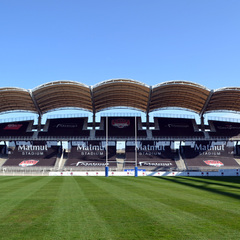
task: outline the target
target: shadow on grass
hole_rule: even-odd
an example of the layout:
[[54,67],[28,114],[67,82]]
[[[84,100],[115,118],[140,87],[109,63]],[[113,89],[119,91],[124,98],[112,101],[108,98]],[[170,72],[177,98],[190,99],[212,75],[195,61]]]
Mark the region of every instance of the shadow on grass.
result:
[[[223,185],[213,182],[205,182],[200,180],[203,178],[193,177],[154,177],[162,180],[169,181],[175,183],[202,190],[213,193],[222,195],[228,197],[234,198],[239,200],[240,198],[240,194],[236,194],[231,192],[230,188],[236,188],[236,186],[227,185],[221,184]],[[213,188],[209,188],[208,185],[210,184],[214,186],[215,185],[219,185],[225,188],[225,191],[223,191],[219,189]],[[198,183],[202,183],[202,185],[198,185],[194,184],[197,182]],[[212,180],[214,179],[215,180],[219,178],[211,178]],[[232,182],[231,179],[230,182]],[[236,183],[235,180],[234,183]],[[239,189],[238,186],[237,189]]]
[[[215,185],[224,187],[228,187],[233,188],[240,189],[239,183],[240,185],[240,178],[238,177],[190,177],[191,180],[197,182],[201,182],[207,184]],[[180,178],[188,180],[189,177],[182,177]],[[233,183],[235,184],[233,185],[229,185]],[[226,184],[227,183],[228,183],[230,184]]]

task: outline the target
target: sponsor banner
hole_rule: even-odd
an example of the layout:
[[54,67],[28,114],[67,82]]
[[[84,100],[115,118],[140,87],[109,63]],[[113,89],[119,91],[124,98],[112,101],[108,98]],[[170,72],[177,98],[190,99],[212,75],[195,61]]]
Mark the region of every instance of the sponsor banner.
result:
[[4,128],[4,130],[18,130],[24,125],[22,124],[14,124],[13,123],[6,125]]
[[150,157],[152,158],[157,157],[161,157],[166,151],[166,145],[164,143],[157,141],[140,141],[138,145],[137,146],[137,151],[138,157]]
[[19,166],[23,167],[27,167],[34,166],[40,161],[37,160],[26,160],[21,162],[20,161]]
[[80,159],[80,161],[73,163],[71,163],[71,166],[82,167],[104,167],[109,165],[109,163],[103,162],[93,161],[95,162],[91,161],[81,161]]
[[221,161],[215,160],[204,160],[204,163],[208,165],[209,166],[219,167],[223,167],[224,165]]
[[223,124],[221,125],[217,125],[216,128],[220,130],[240,130],[240,125],[238,124],[239,125],[229,124]]
[[[106,149],[106,141],[72,141],[72,146],[76,146],[78,151],[83,151],[81,150],[90,151],[102,151]],[[108,141],[108,146],[116,146],[116,142],[114,141]]]
[[191,125],[180,123],[170,123],[172,124],[168,124],[163,127],[174,128],[189,128],[190,126]]
[[60,129],[69,129],[78,128],[78,124],[77,123],[73,123],[69,122],[70,123],[60,123],[53,126],[53,128]]
[[29,144],[31,145],[17,145],[16,147],[18,152],[22,154],[20,155],[27,156],[39,156],[44,155],[44,153],[48,151],[49,147],[47,144],[43,145],[35,145]]
[[114,167],[112,166],[116,167],[117,163],[116,161],[110,161],[106,163],[106,161],[104,160],[86,160],[80,159],[73,162],[68,166],[81,167],[107,167],[105,166]]
[[70,159],[78,159],[79,162],[83,162],[87,160],[91,162],[96,160],[100,160],[101,161],[106,159],[106,150],[104,145],[103,147],[102,141],[82,141],[82,143],[80,144],[75,145],[77,146],[72,147],[70,155],[69,154]]
[[194,150],[197,154],[205,156],[216,156],[229,155],[233,155],[234,153],[234,148],[233,146],[229,147],[226,144],[226,142],[211,142],[207,141],[205,142],[196,142],[195,147],[194,145]]
[[138,152],[138,156],[161,156],[162,154],[162,152],[160,151],[150,151],[152,152],[148,151],[140,151],[142,152]]
[[[105,161],[106,163],[106,150],[104,145],[102,141],[83,141],[82,144],[77,144],[77,146],[72,147],[70,152],[69,155],[69,160],[67,161],[67,165],[72,166],[106,166]],[[108,161],[115,161],[116,152],[116,148],[112,146],[110,147],[109,145],[108,150]]]
[[168,161],[154,162],[150,161],[152,162],[148,161],[139,161],[138,164],[138,166],[142,167],[143,166],[162,167],[171,167],[173,166],[172,162]]
[[87,151],[94,151],[92,152],[99,151],[105,151],[105,146],[103,146],[101,141],[95,142],[89,142],[91,141],[87,142],[87,141],[83,143],[85,144],[80,145],[79,143],[77,146],[77,150],[78,152]]
[[141,141],[137,147],[137,150],[140,151],[165,151],[165,145],[160,144],[158,141]]
[[120,128],[125,128],[130,126],[130,119],[124,118],[116,118],[111,120],[111,124],[113,127]]
[[97,151],[99,152],[93,151],[79,151],[81,156],[100,156],[98,157],[103,156],[105,156],[105,151]]

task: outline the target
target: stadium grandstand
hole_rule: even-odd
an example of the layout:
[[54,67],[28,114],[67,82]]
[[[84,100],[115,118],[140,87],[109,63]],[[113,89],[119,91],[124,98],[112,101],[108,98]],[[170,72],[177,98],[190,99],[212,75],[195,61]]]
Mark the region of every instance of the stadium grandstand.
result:
[[[202,171],[214,172],[224,169],[233,169],[238,171],[240,162],[240,122],[223,120],[212,120],[207,118],[208,114],[221,111],[240,113],[240,88],[224,88],[213,90],[192,82],[182,81],[170,81],[151,86],[134,80],[124,79],[113,79],[90,86],[75,81],[55,81],[41,85],[31,90],[11,87],[5,88],[0,88],[0,114],[23,112],[33,114],[34,117],[24,120],[4,121],[0,116],[0,168],[1,174],[14,173],[23,173],[74,172],[78,171],[88,172],[95,171],[104,172],[107,168],[112,172],[126,172],[134,170],[151,172]],[[85,115],[65,117],[45,118],[49,112],[67,109],[85,111]],[[158,114],[164,109],[180,109],[195,113],[200,121],[196,121],[195,116],[187,117],[176,115],[166,116]],[[128,109],[138,110],[140,114],[128,114]],[[125,109],[127,113],[117,114],[117,108]],[[107,110],[116,110],[116,114],[103,114]]]

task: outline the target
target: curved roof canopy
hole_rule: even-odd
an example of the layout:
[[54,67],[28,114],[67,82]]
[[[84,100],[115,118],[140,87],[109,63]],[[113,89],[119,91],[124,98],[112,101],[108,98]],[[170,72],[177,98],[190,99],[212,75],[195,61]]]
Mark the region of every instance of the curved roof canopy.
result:
[[7,88],[0,88],[0,112],[17,111],[28,111],[32,112],[37,113],[37,110],[33,102],[30,94],[27,90],[19,88],[9,87]]
[[170,81],[154,86],[152,89],[152,94],[149,107],[149,111],[154,111],[158,109],[171,107],[176,108],[182,108],[186,109],[191,110],[199,114],[200,114],[208,98],[210,91],[206,88],[200,85],[191,82],[183,81]]
[[222,88],[215,91],[214,92],[207,106],[206,111],[207,112],[218,111],[222,111],[224,110],[229,111],[240,112],[240,88],[235,88],[231,87],[233,88]]
[[168,108],[185,109],[196,112],[201,115],[205,113],[222,110],[240,112],[240,88],[224,88],[215,90],[210,90],[203,86],[192,82],[182,81],[169,81],[153,86],[149,86],[143,83],[137,81],[126,79],[114,79],[112,80],[104,81],[93,86],[88,86],[79,82],[69,81],[56,81],[44,84],[37,87],[32,90],[11,87],[7,88],[0,88],[0,113],[14,111],[30,111],[41,115],[50,111],[65,108],[70,108],[83,109],[95,113],[107,109],[115,107],[124,107],[137,109],[146,113]]
[[149,95],[149,90],[150,88],[146,85],[142,83],[136,81],[123,79],[119,79],[117,80],[113,80],[105,81],[97,85],[93,86],[93,96],[95,108],[96,112],[109,108],[114,107],[118,107],[122,106],[127,107],[138,109],[145,112],[147,110],[147,106]]
[[38,105],[39,109],[41,113],[45,113],[53,110],[62,108],[71,107],[88,110],[88,111],[92,111],[92,106],[90,88],[83,84],[77,82],[69,81],[57,81],[55,82],[51,82],[40,86],[36,88],[32,91],[34,97]]

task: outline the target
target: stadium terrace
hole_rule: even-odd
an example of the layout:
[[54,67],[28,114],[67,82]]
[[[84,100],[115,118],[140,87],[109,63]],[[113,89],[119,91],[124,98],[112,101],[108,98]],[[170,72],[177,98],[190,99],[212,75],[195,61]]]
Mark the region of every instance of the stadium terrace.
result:
[[[57,81],[44,84],[30,90],[15,88],[0,88],[0,113],[23,111],[34,113],[38,115],[37,123],[31,120],[0,122],[0,174],[32,173],[63,174],[81,174],[98,176],[109,171],[113,174],[120,173],[127,176],[135,171],[135,175],[141,172],[142,176],[158,174],[168,174],[172,175],[183,174],[188,176],[194,173],[212,175],[222,175],[223,171],[230,171],[234,175],[238,175],[240,166],[240,122],[213,120],[204,121],[204,116],[209,113],[219,111],[240,112],[240,88],[224,88],[213,90],[192,82],[182,81],[170,81],[151,86],[134,80],[124,79],[113,79],[90,86],[75,81]],[[168,117],[153,116],[153,122],[149,118],[149,114],[164,109],[184,109],[198,114],[201,122],[197,123],[195,119],[176,116]],[[60,109],[84,110],[92,114],[92,119],[85,117],[70,117],[48,118],[43,124],[42,119],[45,114]],[[141,119],[140,115],[105,116],[101,115],[100,120],[96,120],[96,114],[108,109],[113,109],[118,107],[138,110],[146,115],[146,120]]]

